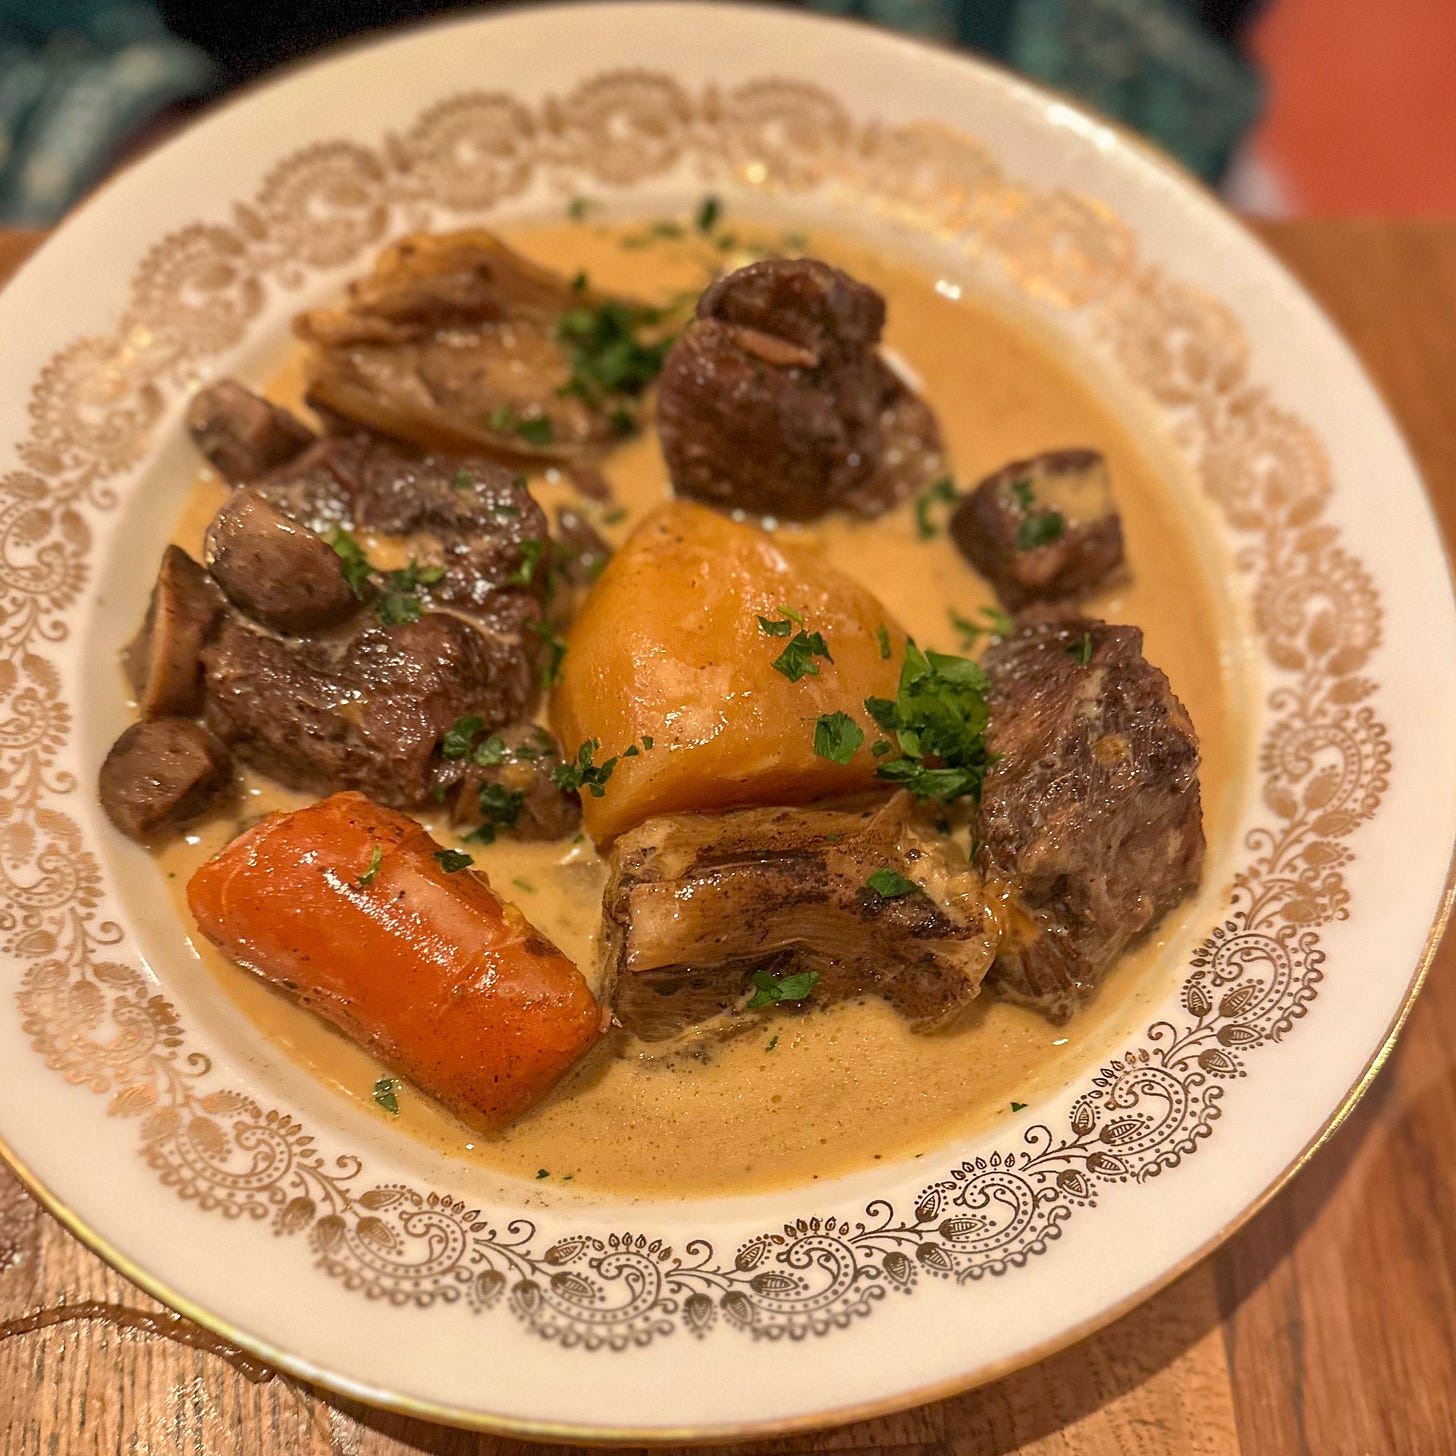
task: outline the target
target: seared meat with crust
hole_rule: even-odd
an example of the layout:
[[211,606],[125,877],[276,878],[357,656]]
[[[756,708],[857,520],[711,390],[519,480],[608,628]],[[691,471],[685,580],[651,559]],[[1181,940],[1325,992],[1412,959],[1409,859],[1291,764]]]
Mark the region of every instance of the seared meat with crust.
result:
[[201,711],[203,696],[202,652],[226,606],[223,596],[202,566],[176,545],[166,547],[142,628],[124,651],[123,664],[136,695],[143,718],[193,715]]
[[465,756],[443,760],[437,780],[443,792],[457,789],[450,818],[454,825],[478,824],[522,840],[550,840],[562,838],[581,827],[580,795],[558,787],[553,776],[563,760],[557,740],[541,726],[529,722],[510,725],[476,742]]
[[[814,259],[770,259],[740,269],[714,283],[699,300],[696,317],[675,343],[663,368],[658,409],[659,435],[675,491],[720,507],[797,520],[810,519],[837,505],[876,516],[933,478],[940,471],[940,439],[933,417],[889,368],[875,351],[886,313],[881,295],[838,270]],[[895,447],[886,459],[887,435]]]
[[134,723],[114,743],[99,771],[99,800],[112,822],[131,838],[144,842],[194,821],[227,795],[232,785],[231,761],[225,746],[201,725],[183,718],[161,717]]
[[310,397],[332,412],[371,429],[425,448],[564,460],[610,443],[616,436],[613,401],[574,386],[571,349],[562,340],[563,322],[611,304],[601,296],[525,259],[483,230],[439,235],[417,234],[392,245],[379,258],[372,274],[351,283],[345,307],[305,312],[294,321],[297,334],[310,346]]
[[230,620],[204,655],[207,687],[206,722],[243,760],[289,786],[321,794],[354,787],[393,807],[410,807],[429,802],[436,747],[457,718],[473,713],[493,724],[519,719],[535,694],[535,682],[517,644],[489,636],[453,614],[430,613],[411,623],[388,628],[368,619],[351,635],[337,641],[288,643]]
[[188,405],[185,424],[202,454],[229,483],[249,482],[290,461],[315,441],[314,433],[295,416],[230,379],[220,380],[199,391]]
[[359,602],[345,578],[340,557],[320,537],[274,507],[256,487],[245,486],[236,491],[215,516],[206,534],[204,553],[208,568],[234,605],[256,621],[286,635],[299,635],[334,627],[358,610]]
[[1112,497],[1104,458],[1096,451],[1079,449],[1054,451],[1012,462],[986,479],[960,502],[949,523],[952,537],[967,560],[991,581],[1004,605],[1015,612],[1037,601],[1074,600],[1099,590],[1117,575],[1124,561],[1120,518]]
[[1009,881],[1015,894],[1011,930],[997,957],[991,980],[1001,993],[1062,1022],[1077,1008],[1128,944],[1151,927],[1198,884],[1204,852],[1197,734],[1163,673],[1144,659],[1140,629],[1073,619],[1029,626],[989,648],[982,661],[990,679],[989,748],[996,757],[985,777],[978,829],[982,872]]
[[[664,1040],[710,1020],[724,1026],[747,1007],[754,971],[821,973],[810,998],[813,1004],[865,994],[880,995],[921,1031],[943,1025],[974,999],[995,955],[1000,925],[977,876],[951,839],[923,832],[910,818],[910,796],[900,793],[889,804],[859,812],[780,808],[654,818],[618,837],[609,854],[611,877],[604,896],[605,954],[616,1014],[626,1028],[645,1040]],[[887,868],[915,882],[923,890],[886,898],[867,883],[876,871]]]

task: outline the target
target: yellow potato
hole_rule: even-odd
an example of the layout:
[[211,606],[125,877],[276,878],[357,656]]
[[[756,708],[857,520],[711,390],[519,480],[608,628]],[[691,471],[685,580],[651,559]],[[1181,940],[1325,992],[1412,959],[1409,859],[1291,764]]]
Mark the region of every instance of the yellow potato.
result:
[[[663,506],[642,522],[611,560],[571,626],[562,680],[550,704],[553,726],[568,758],[587,740],[599,740],[595,762],[620,756],[601,799],[582,793],[585,825],[596,840],[606,840],[656,814],[792,803],[863,791],[876,783],[870,745],[878,735],[862,706],[866,696],[894,697],[906,637],[873,595],[826,564],[816,554],[697,505],[680,502]],[[797,633],[768,635],[757,619],[781,620],[785,606],[803,617],[803,631],[821,634],[832,660],[811,656],[818,673],[792,681],[772,665]],[[848,765],[815,755],[815,720],[838,710],[851,715],[866,737]],[[629,759],[619,755],[645,734],[654,746]],[[881,647],[879,628],[884,627],[889,655]]]

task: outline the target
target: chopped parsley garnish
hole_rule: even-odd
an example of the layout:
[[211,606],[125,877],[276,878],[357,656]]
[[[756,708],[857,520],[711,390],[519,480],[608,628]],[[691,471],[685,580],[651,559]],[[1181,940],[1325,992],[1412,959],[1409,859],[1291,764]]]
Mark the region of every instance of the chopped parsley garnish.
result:
[[871,874],[866,881],[869,888],[884,899],[897,899],[913,893],[924,893],[919,885],[889,867],[882,867]]
[[863,730],[843,710],[829,714],[821,715],[816,722],[814,736],[814,750],[817,756],[842,764],[849,764],[864,740]]
[[513,828],[518,821],[524,802],[524,793],[493,782],[485,782],[480,787],[476,796],[482,823],[465,838],[488,845],[493,842],[500,830]]
[[624,406],[617,406],[610,411],[607,418],[608,426],[615,437],[625,437],[632,434],[638,426],[637,418],[631,410]]
[[568,762],[558,765],[553,774],[553,779],[558,788],[566,791],[586,789],[595,798],[603,798],[606,784],[610,779],[618,761],[617,755],[598,765],[593,764],[593,758],[600,745],[599,740],[593,739],[583,743],[578,750],[575,763]]
[[784,248],[791,251],[804,249],[808,244],[808,239],[806,234],[796,231],[787,231],[782,234],[781,242]]
[[953,480],[948,477],[941,477],[916,499],[914,510],[917,535],[921,540],[930,540],[939,534],[939,529],[931,519],[930,513],[936,502],[949,503],[955,501],[956,493]]
[[764,1048],[765,1052],[771,1052],[775,1049],[779,1042],[779,1035],[775,1034]]
[[521,877],[515,877],[512,881],[513,885],[526,893],[535,893],[535,888],[533,884]]
[[872,754],[877,758],[883,757],[891,752],[893,747],[889,742],[883,739],[878,739],[872,744],[871,749]]
[[[611,300],[596,306],[570,309],[561,316],[557,328],[557,340],[567,348],[571,364],[571,377],[560,393],[575,395],[590,407],[598,407],[605,397],[614,395],[639,396],[657,376],[671,344],[671,338],[646,343],[637,335],[641,326],[657,321],[657,310],[636,308]],[[635,427],[636,419],[629,416],[628,432]]]
[[1065,521],[1062,515],[1053,509],[1026,516],[1019,524],[1016,537],[1017,551],[1030,551],[1053,543],[1061,537],[1065,529]]
[[483,731],[484,725],[483,719],[476,715],[458,718],[445,735],[441,744],[441,754],[443,758],[452,760],[465,757],[469,752],[474,739]]
[[716,196],[708,195],[703,198],[699,206],[696,216],[696,225],[699,232],[706,234],[711,233],[722,213],[722,206],[720,201]]
[[474,478],[468,470],[461,468],[455,471],[451,477],[450,484],[452,489],[460,491],[471,489],[475,482]]
[[1012,1112],[1018,1112],[1025,1109],[1029,1104],[1015,1101],[1011,1101],[1010,1106]]
[[372,569],[362,548],[351,534],[341,527],[337,527],[328,539],[328,543],[340,560],[342,572],[348,585],[357,599],[364,600],[368,593]]
[[602,524],[607,525],[613,525],[618,524],[627,518],[628,513],[625,508],[618,506],[604,513],[601,518]]
[[569,218],[575,221],[583,220],[589,211],[598,206],[596,200],[581,196],[573,196],[567,204],[567,213]]
[[399,1116],[399,1107],[397,1095],[397,1080],[388,1076],[377,1079],[372,1090],[372,1098],[380,1107],[392,1116]]
[[1085,668],[1089,665],[1093,654],[1093,643],[1089,632],[1084,632],[1080,638],[1066,646],[1065,651],[1081,666]]
[[532,584],[547,552],[550,543],[542,539],[531,538],[521,541],[521,565],[506,578],[506,584],[527,587]]
[[891,643],[887,627],[882,623],[877,626],[875,634],[881,660],[888,660],[891,655]]
[[985,737],[988,718],[986,672],[973,660],[931,651],[923,652],[912,642],[907,643],[896,699],[866,698],[865,709],[878,726],[893,737],[902,755],[878,766],[877,777],[904,787],[917,797],[947,801],[964,796],[979,797],[981,783],[990,760]]
[[583,270],[576,272],[571,281],[571,289],[575,292],[581,293],[587,291],[589,286],[589,281],[587,273]]
[[1023,511],[1028,512],[1032,509],[1034,502],[1034,487],[1031,477],[1022,477],[1011,482],[1010,489],[1017,502]]
[[817,676],[821,670],[814,658],[821,658],[832,663],[832,659],[821,634],[801,631],[793,636],[780,654],[770,665],[790,681],[795,682],[806,676]]
[[544,1169],[539,1169],[535,1175],[538,1180],[550,1177],[549,1170]]
[[454,873],[473,865],[473,856],[466,852],[453,849],[443,849],[435,852],[434,857],[445,873]]
[[559,635],[553,622],[546,619],[536,619],[527,623],[528,630],[532,631],[542,642],[543,652],[540,669],[541,688],[549,690],[560,682],[568,645]]
[[385,573],[383,587],[374,607],[377,616],[387,625],[399,625],[419,620],[423,609],[418,593],[420,586],[435,584],[444,577],[446,568],[441,565],[422,567],[412,558],[407,567]]
[[982,636],[988,636],[999,639],[1007,639],[1015,630],[1015,621],[1010,615],[995,607],[982,607],[978,614],[986,619],[984,624],[969,619],[950,609],[948,615],[953,626],[961,636],[961,646],[966,649],[972,649]]
[[761,970],[754,973],[752,983],[755,989],[747,1005],[748,1010],[783,1002],[800,1002],[807,998],[820,978],[821,972],[813,970],[796,973],[781,978],[773,976],[770,972]]
[[789,636],[798,627],[804,627],[803,615],[782,604],[778,609],[781,615],[779,620],[772,620],[761,615],[756,616],[760,629],[766,634],[772,636]]
[[498,407],[492,411],[488,418],[489,428],[497,434],[514,435],[534,447],[539,448],[551,445],[555,440],[554,427],[550,419],[542,414],[524,418],[508,407]]
[[644,749],[650,751],[654,746],[654,739],[651,735],[643,734],[641,737],[641,742]]
[[375,843],[373,847],[371,858],[367,868],[357,877],[356,882],[359,888],[367,888],[376,878],[382,863],[383,849],[381,844]]

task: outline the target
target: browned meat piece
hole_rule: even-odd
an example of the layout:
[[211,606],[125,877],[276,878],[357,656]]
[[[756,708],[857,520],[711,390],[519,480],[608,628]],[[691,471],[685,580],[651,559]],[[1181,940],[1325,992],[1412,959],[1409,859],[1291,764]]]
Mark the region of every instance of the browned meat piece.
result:
[[[640,390],[660,364],[660,350],[636,340],[632,331],[644,311],[613,302],[516,254],[487,231],[406,237],[380,255],[373,274],[352,283],[344,308],[314,310],[298,317],[295,330],[310,347],[310,397],[335,414],[419,447],[565,460],[610,443],[623,429],[622,403]],[[584,336],[609,315],[625,349],[639,347],[634,370],[584,378],[576,366],[576,334]]]
[[220,380],[199,391],[189,404],[185,423],[200,451],[228,482],[249,482],[291,460],[315,441],[314,432],[288,412],[229,379]]
[[968,561],[991,581],[1004,605],[1015,612],[1035,601],[1082,598],[1106,585],[1123,565],[1123,545],[1120,519],[1111,494],[1105,462],[1099,452],[1078,449],[1054,451],[1011,463],[983,481],[958,506],[950,521],[951,534]]
[[193,822],[222,799],[232,786],[231,760],[225,746],[198,723],[175,717],[160,717],[133,724],[121,734],[103,762],[99,775],[100,800],[111,821],[129,837],[144,842]]
[[286,643],[230,620],[204,655],[207,689],[206,721],[242,759],[288,785],[319,794],[355,787],[394,807],[412,807],[430,802],[435,750],[456,719],[475,713],[487,726],[519,720],[535,696],[536,686],[517,642],[483,633],[459,617],[432,612],[409,624],[386,628],[370,620],[352,635],[335,642]]
[[518,723],[489,734],[456,724],[457,732],[446,740],[437,782],[444,793],[458,786],[450,818],[455,825],[477,824],[480,837],[491,840],[500,832],[522,840],[554,840],[578,831],[581,821],[579,794],[558,788],[553,777],[562,760],[559,744],[551,734],[535,723]]
[[[618,837],[612,848],[603,910],[608,970],[615,986],[614,1010],[626,1028],[645,1040],[665,1040],[707,1021],[726,1029],[763,988],[754,981],[817,973],[808,1004],[867,994],[882,997],[921,1031],[943,1025],[974,999],[994,957],[1000,928],[977,875],[951,840],[922,831],[910,817],[911,799],[902,793],[885,806],[860,813],[786,808],[658,817]],[[883,894],[869,882],[882,869],[916,882],[917,891]]]
[[180,548],[172,544],[165,551],[142,628],[123,653],[123,663],[136,694],[142,717],[189,716],[201,711],[203,692],[202,652],[226,606],[222,596],[203,568]]
[[819,260],[774,258],[750,265],[715,282],[699,300],[696,319],[680,336],[664,364],[658,408],[659,435],[676,493],[718,506],[796,520],[810,519],[837,505],[876,516],[941,473],[941,443],[933,416],[875,352],[886,313],[878,293]]
[[357,610],[360,602],[346,580],[339,555],[317,535],[272,506],[256,487],[246,486],[236,491],[215,516],[205,536],[205,559],[212,574],[233,604],[256,621],[288,636],[316,632],[338,625]]
[[990,679],[989,747],[995,758],[985,777],[978,830],[983,873],[1010,883],[1013,894],[1012,927],[991,975],[1001,993],[1063,1021],[1077,1008],[1127,945],[1150,928],[1198,884],[1204,849],[1198,770],[1199,748],[1194,728],[1163,673],[1143,658],[1140,630],[1073,619],[1024,627],[988,649],[982,661]]

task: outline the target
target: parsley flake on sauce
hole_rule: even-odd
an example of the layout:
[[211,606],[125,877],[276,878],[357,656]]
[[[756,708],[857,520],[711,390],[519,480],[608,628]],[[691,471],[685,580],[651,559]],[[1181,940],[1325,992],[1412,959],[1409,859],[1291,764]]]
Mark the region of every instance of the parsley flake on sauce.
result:
[[816,722],[814,736],[814,752],[818,756],[840,764],[849,764],[864,741],[864,731],[843,710],[829,714],[821,715]]
[[445,873],[454,873],[473,865],[473,856],[466,852],[453,849],[443,849],[435,852],[434,857]]
[[529,587],[533,582],[545,556],[550,542],[536,538],[527,538],[520,543],[522,560],[517,569],[506,578],[506,585]]
[[940,528],[932,521],[930,513],[936,503],[951,503],[957,498],[954,483],[950,477],[941,477],[916,499],[914,510],[917,537],[922,541],[932,539],[938,535]]
[[1066,646],[1065,651],[1070,656],[1082,667],[1087,667],[1090,663],[1094,650],[1090,632],[1084,632],[1080,638]]
[[503,435],[514,435],[537,449],[555,443],[554,427],[550,419],[544,415],[520,416],[511,408],[499,407],[492,411],[488,418],[488,426],[493,432]]
[[353,535],[341,527],[337,527],[328,539],[328,543],[340,560],[342,572],[348,585],[356,598],[362,601],[368,594],[372,569],[365,553]]
[[721,217],[722,207],[720,199],[711,194],[703,198],[698,208],[695,221],[699,233],[710,234]]
[[746,1009],[754,1009],[783,1002],[799,1003],[809,997],[822,972],[813,970],[796,973],[780,978],[762,970],[754,973],[752,983],[755,989]]
[[876,627],[875,634],[881,660],[888,660],[891,656],[891,644],[888,630],[883,622]]
[[[559,392],[576,396],[593,408],[612,396],[639,397],[659,373],[671,343],[671,337],[645,342],[639,331],[661,318],[657,310],[640,308],[610,300],[596,306],[568,309],[558,321],[557,339],[567,350],[571,365],[571,376]],[[613,429],[626,434],[636,427],[636,418],[625,412],[621,425],[613,421]]]
[[984,624],[969,619],[950,608],[948,614],[952,625],[961,636],[961,646],[968,650],[974,647],[982,636],[1005,640],[1015,632],[1015,621],[1010,615],[996,607],[981,607],[978,614],[986,619]]
[[890,867],[882,867],[871,874],[866,881],[869,888],[884,899],[896,899],[915,893],[924,893],[918,884],[902,875]]
[[546,619],[538,619],[527,622],[527,628],[541,640],[543,647],[543,655],[540,668],[540,680],[542,688],[548,690],[555,687],[561,680],[564,662],[568,650],[565,640],[561,638],[553,622]]
[[374,607],[375,613],[385,625],[400,625],[418,620],[424,607],[418,594],[420,586],[434,585],[443,578],[446,570],[443,565],[421,566],[412,558],[407,567],[385,573],[382,589]]
[[985,737],[989,714],[986,695],[989,682],[983,669],[972,660],[932,651],[923,652],[912,642],[907,642],[896,699],[867,698],[864,705],[871,718],[898,746],[901,756],[877,766],[877,778],[905,787],[918,798],[947,801],[964,796],[979,798],[982,780],[990,761]]
[[381,844],[375,842],[369,864],[365,871],[358,876],[356,882],[359,888],[367,888],[376,878],[382,863],[383,849]]
[[1012,1112],[1018,1112],[1022,1110],[1025,1110],[1028,1104],[1015,1101],[1011,1101],[1010,1106]]
[[399,1116],[399,1107],[397,1095],[398,1081],[388,1076],[377,1079],[372,1090],[372,1099],[391,1116]]

